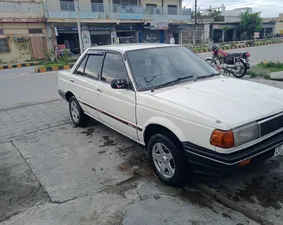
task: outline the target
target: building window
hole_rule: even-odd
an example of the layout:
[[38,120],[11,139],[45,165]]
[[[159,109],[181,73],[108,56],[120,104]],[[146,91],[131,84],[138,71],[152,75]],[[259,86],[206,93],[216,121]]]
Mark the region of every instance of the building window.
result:
[[168,5],[168,14],[171,15],[177,15],[177,8],[178,10],[177,5]]
[[6,38],[0,38],[0,53],[5,53],[9,52],[9,50],[8,39]]
[[42,34],[43,32],[43,30],[39,28],[40,29],[34,28],[36,29],[28,29],[30,35],[31,34]]
[[60,7],[62,11],[75,11],[75,5],[74,0],[60,0]]
[[151,14],[160,14],[160,8],[157,8],[157,4],[146,4],[146,13]]
[[139,13],[139,9],[138,5],[137,0],[113,0],[113,10],[114,12],[131,13]]
[[91,6],[92,12],[104,12],[104,7],[103,0],[91,0]]

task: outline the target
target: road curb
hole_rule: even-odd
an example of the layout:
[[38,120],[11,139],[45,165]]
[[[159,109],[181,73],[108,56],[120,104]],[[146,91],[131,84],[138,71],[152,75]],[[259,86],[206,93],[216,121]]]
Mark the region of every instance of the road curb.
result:
[[48,72],[55,71],[64,70],[71,69],[73,65],[74,64],[67,64],[69,65],[60,66],[44,67],[39,67],[35,68],[35,73],[39,73]]
[[274,224],[258,215],[252,210],[240,204],[236,203],[232,201],[215,191],[199,183],[194,182],[190,182],[190,185],[195,188],[201,191],[207,195],[213,198],[220,203],[234,210],[239,212],[258,223],[262,225],[270,225]]
[[[220,49],[224,50],[239,49],[241,48],[254,47],[270,45],[275,44],[279,44],[283,43],[283,41],[271,41],[273,42],[265,43],[256,43],[255,41],[254,45],[242,44],[243,45],[231,46],[226,46],[225,48],[225,46]],[[211,49],[207,48],[198,50],[194,50],[196,49],[194,48],[187,47],[190,49],[194,52],[197,53],[202,53],[211,52]]]
[[16,68],[27,67],[34,66],[39,64],[39,62],[32,62],[34,63],[30,63],[14,64],[9,64],[0,66],[0,70],[7,69]]

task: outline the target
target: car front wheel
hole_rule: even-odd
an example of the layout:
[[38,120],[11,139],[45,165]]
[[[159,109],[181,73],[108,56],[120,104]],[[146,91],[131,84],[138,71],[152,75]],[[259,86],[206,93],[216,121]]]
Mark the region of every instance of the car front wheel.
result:
[[69,101],[69,110],[72,121],[76,126],[83,127],[87,126],[87,125],[89,121],[89,117],[84,113],[77,100],[74,96],[72,96]]
[[187,175],[189,174],[188,166],[188,162],[186,162],[186,158],[182,149],[178,149],[175,143],[171,141],[168,137],[162,134],[154,134],[150,139],[148,146],[150,159],[156,174],[162,181],[172,186],[179,186],[183,184]]

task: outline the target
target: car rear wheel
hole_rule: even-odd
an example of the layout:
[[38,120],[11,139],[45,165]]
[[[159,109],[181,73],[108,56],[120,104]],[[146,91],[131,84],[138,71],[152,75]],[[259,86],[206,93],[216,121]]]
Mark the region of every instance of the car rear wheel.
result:
[[156,134],[151,137],[148,145],[149,153],[150,160],[155,172],[160,179],[167,184],[174,186],[179,186],[183,184],[187,175],[189,174],[188,166],[188,162],[185,160],[186,158],[182,149],[178,149],[175,143],[166,136],[162,134]]
[[80,106],[78,101],[77,100],[74,96],[72,96],[69,101],[69,110],[72,121],[76,126],[81,127],[86,127],[89,122],[89,117],[85,114]]

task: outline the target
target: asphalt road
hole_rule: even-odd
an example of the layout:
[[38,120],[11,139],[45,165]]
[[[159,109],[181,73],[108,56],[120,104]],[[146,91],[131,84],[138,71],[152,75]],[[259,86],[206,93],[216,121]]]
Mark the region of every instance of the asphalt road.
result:
[[29,103],[35,103],[47,101],[52,100],[59,99],[57,88],[57,83],[56,78],[57,72],[53,72],[43,73],[38,74],[34,73],[34,67],[29,67],[27,68],[19,68],[4,70],[0,70],[0,109],[8,108],[23,105]]
[[[34,67],[28,67],[26,68],[19,68],[4,70],[0,70],[0,109],[8,108],[21,105],[23,104],[48,101],[49,100],[60,99],[57,92],[56,81],[56,76],[57,72],[50,72],[38,74],[34,73]],[[265,60],[279,61],[283,61],[283,44],[276,44],[272,45],[255,47],[251,48],[230,50],[227,52],[236,52],[249,51],[251,54],[251,63],[255,64]],[[209,53],[201,53],[200,56],[204,58],[211,55]]]

